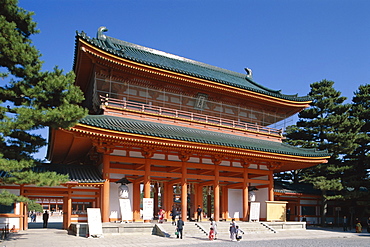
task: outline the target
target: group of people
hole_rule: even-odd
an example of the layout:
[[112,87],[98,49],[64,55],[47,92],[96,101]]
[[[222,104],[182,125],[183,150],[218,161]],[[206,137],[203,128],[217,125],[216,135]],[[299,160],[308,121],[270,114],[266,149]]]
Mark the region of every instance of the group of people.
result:
[[[176,223],[176,217],[178,216],[178,212],[175,206],[173,206],[171,212],[172,225],[176,226],[175,233],[175,234],[178,239],[182,239],[183,237],[184,222],[181,217],[180,215]],[[239,228],[234,219],[233,218],[230,224],[230,237],[231,241],[240,241],[242,238],[242,232]],[[216,221],[212,218],[210,218],[210,230],[208,236],[210,241],[211,240],[216,240],[218,231],[217,230],[217,225]],[[158,220],[159,224],[164,222],[164,217],[165,211],[161,207],[158,212]],[[199,204],[196,213],[197,211],[197,222],[202,221],[202,215],[203,209],[202,209]]]
[[[49,218],[49,214],[47,210],[43,213],[42,217],[43,221],[43,228],[47,228]],[[32,211],[29,216],[31,220],[31,222],[36,222],[36,216],[37,216],[35,212]]]
[[[356,217],[355,224],[355,229],[356,233],[361,233],[362,231],[362,226],[361,221],[357,218]],[[347,231],[348,224],[348,220],[346,216],[344,216],[343,219],[343,231]],[[367,232],[370,233],[370,216],[367,220]]]

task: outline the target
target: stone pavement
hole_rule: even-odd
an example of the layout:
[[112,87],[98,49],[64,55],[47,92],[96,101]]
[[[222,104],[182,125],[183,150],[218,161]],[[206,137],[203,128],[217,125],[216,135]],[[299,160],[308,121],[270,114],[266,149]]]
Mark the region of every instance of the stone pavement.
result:
[[[175,246],[186,246],[190,245],[205,246],[222,242],[226,244],[230,243],[230,239],[219,239],[214,241],[210,241],[206,238],[200,238],[186,237],[182,240],[171,237],[166,238],[153,235],[135,234],[113,235],[108,235],[101,238],[89,238],[77,237],[73,235],[68,235],[66,230],[60,229],[60,224],[54,223],[50,223],[48,229],[38,228],[30,229],[26,231],[22,231],[18,233],[12,233],[7,240],[0,242],[1,247],[19,247],[23,246],[32,247],[46,246],[71,247],[75,246],[104,247],[114,247],[118,246],[129,247],[133,247],[137,246],[144,247]],[[357,238],[366,237],[370,240],[370,234],[365,232],[361,233],[347,232],[343,232],[341,228],[311,228],[306,230],[286,230],[273,234],[262,234],[252,233],[244,235],[243,243],[250,241],[276,240],[283,239],[304,239],[337,238]]]

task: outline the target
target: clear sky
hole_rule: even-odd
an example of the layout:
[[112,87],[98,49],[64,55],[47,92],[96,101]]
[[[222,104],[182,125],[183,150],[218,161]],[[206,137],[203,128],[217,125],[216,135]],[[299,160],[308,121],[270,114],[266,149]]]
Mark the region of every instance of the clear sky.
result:
[[244,67],[252,68],[255,82],[272,89],[279,89],[285,94],[297,94],[303,96],[309,93],[311,83],[325,79],[335,81],[334,87],[350,100],[359,86],[370,83],[370,0],[364,0],[150,0],[20,0],[19,5],[24,9],[35,12],[34,19],[37,23],[41,33],[32,37],[33,42],[43,55],[44,70],[51,70],[57,65],[66,71],[72,70],[74,55],[75,31],[85,31],[89,37],[96,37],[97,28],[105,25],[109,30],[106,35],[133,43],[160,50],[230,70],[245,73]]

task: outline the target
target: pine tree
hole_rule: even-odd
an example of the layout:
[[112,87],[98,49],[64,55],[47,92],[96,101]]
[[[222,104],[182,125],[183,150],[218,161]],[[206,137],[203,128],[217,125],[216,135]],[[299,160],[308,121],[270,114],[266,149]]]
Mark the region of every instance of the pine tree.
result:
[[[359,146],[352,152],[344,157],[345,162],[352,168],[345,171],[343,182],[346,188],[344,197],[352,202],[356,202],[356,204],[350,206],[369,205],[370,199],[370,177],[369,173],[370,169],[370,84],[365,85],[361,85],[356,92],[352,100],[352,107],[350,113],[352,118],[357,118],[362,123],[362,127],[356,137],[355,143]],[[368,210],[367,214],[370,213],[370,209],[368,206],[367,210]]]
[[[74,86],[74,76],[72,72],[65,74],[60,70],[56,68],[51,72],[41,72],[42,64],[39,51],[32,44],[30,36],[39,32],[36,28],[36,24],[32,19],[33,14],[19,7],[17,0],[0,0],[0,63],[1,71],[0,76],[5,82],[0,88],[0,171],[6,172],[7,176],[1,177],[1,183],[32,184],[40,186],[46,185],[50,186],[59,184],[67,181],[67,177],[52,172],[38,173],[31,169],[40,162],[32,157],[42,146],[46,145],[46,140],[41,136],[33,132],[46,127],[53,128],[67,128],[76,124],[77,120],[86,115],[86,110],[78,105],[83,99],[83,95],[80,89]],[[0,204],[8,205],[16,201],[28,201],[23,197],[14,197],[5,191],[0,194]]]
[[315,188],[320,189],[323,193],[322,222],[325,222],[325,218],[327,207],[327,200],[340,198],[339,194],[332,196],[327,195],[327,191],[340,191],[343,189],[342,180],[343,172],[351,168],[343,164],[342,159],[343,155],[350,153],[358,146],[354,141],[357,133],[361,125],[357,119],[348,117],[351,104],[345,104],[346,97],[341,96],[341,93],[333,88],[334,81],[322,80],[322,81],[311,84],[311,90],[309,95],[312,99],[310,107],[299,113],[299,119],[296,125],[287,129],[286,134],[286,142],[296,146],[307,148],[315,148],[319,150],[327,150],[332,155],[327,164],[321,164],[314,167],[301,170],[299,172],[300,181],[312,183]]

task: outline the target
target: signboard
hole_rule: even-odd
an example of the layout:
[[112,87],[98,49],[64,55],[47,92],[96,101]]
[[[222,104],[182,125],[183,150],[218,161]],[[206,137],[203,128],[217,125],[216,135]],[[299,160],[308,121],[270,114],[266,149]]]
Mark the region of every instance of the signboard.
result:
[[120,204],[121,216],[121,220],[124,221],[131,221],[133,217],[132,212],[131,206],[130,199],[119,199]]
[[251,202],[250,205],[250,214],[249,221],[252,222],[252,221],[259,222],[260,212],[260,202]]
[[103,235],[102,225],[100,208],[87,208],[88,223],[89,231],[89,235],[92,237],[99,237]]
[[153,216],[154,209],[153,208],[153,198],[143,198],[143,220],[152,220]]

